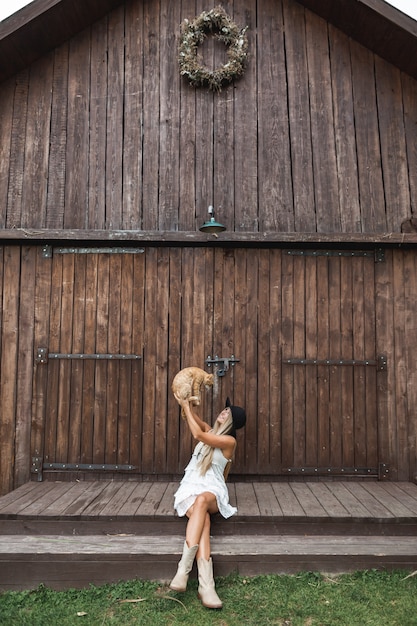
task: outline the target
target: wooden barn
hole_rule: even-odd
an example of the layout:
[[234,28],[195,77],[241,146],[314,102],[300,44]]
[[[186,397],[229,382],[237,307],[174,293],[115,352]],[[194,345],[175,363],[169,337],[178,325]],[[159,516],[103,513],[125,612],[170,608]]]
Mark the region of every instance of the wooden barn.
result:
[[[238,450],[228,481],[244,515],[233,524],[254,529],[264,514],[289,526],[284,503],[294,502],[289,514],[297,519],[342,517],[347,532],[347,518],[406,525],[402,535],[415,534],[417,526],[417,144],[417,23],[381,0],[223,0],[222,6],[242,42],[239,71],[229,73],[220,89],[203,83],[180,67],[180,47],[194,23],[219,9],[212,0],[36,0],[0,24],[0,533],[53,532],[67,513],[81,524],[75,534],[100,534],[111,518],[133,532],[135,514],[148,515],[143,532],[151,535],[156,513],[173,521],[172,493],[194,446],[170,389],[176,371],[192,364],[214,373],[214,388],[203,392],[201,413],[212,421],[228,397],[247,408],[247,427],[238,434]],[[231,43],[218,40],[216,29],[197,44],[197,69],[212,77],[231,66]],[[73,494],[92,494],[87,518],[75,512]],[[211,221],[224,227],[216,232],[199,228]],[[414,566],[417,556],[406,545],[403,552]],[[17,564],[15,585],[33,584],[23,581]],[[98,532],[88,525],[96,512]]]

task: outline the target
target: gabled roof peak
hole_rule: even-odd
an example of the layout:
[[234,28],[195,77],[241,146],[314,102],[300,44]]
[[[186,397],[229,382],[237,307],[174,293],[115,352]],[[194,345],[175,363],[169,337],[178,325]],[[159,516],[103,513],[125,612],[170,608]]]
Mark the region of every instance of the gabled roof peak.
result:
[[[124,0],[33,0],[30,4],[0,23],[0,82],[2,82],[93,23],[124,2]],[[383,0],[292,0],[297,2],[326,20],[357,41],[411,76],[417,79],[417,22]]]

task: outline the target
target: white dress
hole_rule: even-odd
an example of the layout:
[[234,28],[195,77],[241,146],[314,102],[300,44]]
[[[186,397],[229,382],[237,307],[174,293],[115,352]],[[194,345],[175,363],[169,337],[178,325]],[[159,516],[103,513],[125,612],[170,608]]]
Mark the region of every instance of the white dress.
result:
[[185,515],[187,511],[200,493],[207,492],[213,493],[216,496],[217,504],[219,511],[224,518],[228,518],[237,512],[237,508],[230,505],[229,500],[229,493],[224,478],[224,470],[229,460],[225,458],[221,449],[215,447],[213,456],[212,465],[208,470],[205,475],[201,475],[198,465],[199,457],[204,442],[199,442],[194,449],[193,454],[189,463],[185,469],[185,474],[174,497],[174,507],[180,517]]

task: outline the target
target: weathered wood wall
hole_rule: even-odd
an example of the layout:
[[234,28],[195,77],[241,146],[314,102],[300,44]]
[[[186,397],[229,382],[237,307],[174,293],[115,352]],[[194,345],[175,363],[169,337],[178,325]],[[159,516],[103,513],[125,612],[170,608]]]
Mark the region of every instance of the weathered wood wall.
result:
[[[364,258],[293,256],[278,248],[239,248],[239,239],[289,233],[301,241],[313,232],[338,240],[384,238],[401,231],[401,223],[417,212],[417,83],[293,0],[227,0],[222,4],[238,24],[249,26],[250,58],[243,78],[219,94],[190,87],[179,75],[176,56],[180,23],[208,8],[202,0],[131,0],[0,86],[0,226],[5,240],[18,230],[16,244],[1,247],[0,300],[0,493],[6,492],[28,480],[33,455],[54,461],[135,463],[142,474],[180,474],[191,448],[168,388],[176,370],[192,362],[202,366],[208,354],[239,357],[241,361],[206,398],[203,410],[212,417],[229,394],[247,407],[250,422],[240,441],[235,474],[282,475],[288,467],[332,465],[338,467],[389,463],[392,479],[412,479],[416,473],[416,393],[417,383],[415,314],[417,258],[413,249],[386,248],[384,263]],[[46,230],[87,244],[105,230],[109,240],[140,231],[153,235],[155,244],[138,255],[56,255],[44,259],[41,247],[21,244],[25,235],[42,242]],[[231,247],[179,247],[205,221],[210,203],[235,238]],[[34,362],[39,346],[54,352],[133,353],[143,358],[136,362]],[[376,359],[380,353],[388,356],[386,373],[367,367],[284,363],[290,359]],[[209,41],[202,49],[206,63],[219,64],[225,51]],[[167,232],[178,234],[177,247],[158,247]]]
[[194,231],[206,218],[208,205],[213,204],[229,231],[349,233],[399,232],[401,222],[416,211],[417,185],[417,82],[351,40],[293,0],[227,0],[222,4],[238,24],[249,26],[250,58],[244,78],[218,95],[192,88],[179,77],[176,56],[180,23],[208,8],[203,0],[153,1],[131,0],[2,85],[0,96],[0,228],[99,229],[138,229],[148,231]]
[[[210,420],[223,405],[226,394],[247,407],[248,427],[238,434],[239,446],[233,473],[240,475],[288,475],[288,467],[375,467],[379,461],[390,465],[390,479],[412,479],[415,473],[417,424],[415,414],[417,381],[415,311],[417,260],[413,251],[385,250],[385,260],[377,263],[372,256],[302,256],[283,249],[173,248],[149,247],[139,254],[55,254],[45,259],[41,247],[1,247],[1,278],[0,477],[2,494],[29,479],[31,460],[36,455],[50,462],[135,464],[142,475],[180,475],[193,446],[169,388],[177,369],[194,363],[208,369],[204,362],[208,355],[234,356],[241,360],[223,378],[216,376],[214,390],[205,392],[202,413]],[[54,361],[36,363],[37,348],[45,347],[51,353],[116,353],[141,355],[141,361],[124,362]],[[387,356],[387,371],[363,365],[288,364],[289,359],[373,360],[381,353]]]

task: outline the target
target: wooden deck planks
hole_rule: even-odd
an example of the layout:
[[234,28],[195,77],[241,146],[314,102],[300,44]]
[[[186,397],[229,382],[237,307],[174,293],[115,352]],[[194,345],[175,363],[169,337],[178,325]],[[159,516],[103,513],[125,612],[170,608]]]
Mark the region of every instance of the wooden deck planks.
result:
[[52,487],[51,489],[44,493],[42,497],[33,501],[21,511],[21,514],[28,518],[37,518],[41,514],[43,514],[44,510],[51,504],[55,502],[57,495],[57,490]]
[[375,517],[386,518],[391,518],[396,516],[392,513],[389,509],[383,505],[360,483],[355,484],[353,483],[346,483],[346,486],[364,506],[368,511],[371,516]]
[[132,482],[121,482],[115,492],[112,498],[108,501],[106,505],[102,511],[102,515],[117,516],[125,504],[125,503],[129,501],[132,495],[136,485],[136,483]]
[[113,483],[108,483],[100,493],[100,497],[96,497],[83,511],[83,517],[85,516],[90,517],[99,516],[99,517],[103,515],[103,510],[108,509],[108,505],[111,501],[113,497],[118,491],[120,489],[120,485],[117,481]]
[[270,483],[257,483],[255,491],[259,509],[261,516],[282,516],[282,510],[280,506],[272,486]]
[[387,509],[395,516],[407,517],[413,515],[413,511],[397,497],[395,497],[386,490],[382,484],[376,484],[370,485],[365,483],[362,487],[366,490],[383,506]]
[[250,515],[255,517],[259,517],[260,515],[259,507],[257,501],[253,484],[251,483],[236,483],[235,486],[236,500],[236,504],[238,507],[239,514],[244,517]]
[[294,493],[291,488],[289,483],[272,483],[273,490],[281,507],[284,516],[293,517],[303,517],[305,513]]
[[343,505],[332,491],[331,486],[333,484],[329,484],[322,482],[324,483],[308,483],[307,485],[312,492],[326,511],[329,517],[351,517],[351,514],[347,505]]
[[53,517],[65,516],[65,512],[72,503],[82,496],[86,488],[85,483],[81,482],[77,482],[72,484],[67,484],[63,483],[56,486],[55,495],[56,493],[56,499],[47,506],[43,511],[42,515]]
[[130,495],[128,500],[121,506],[118,512],[118,516],[134,517],[138,509],[146,497],[148,493],[152,488],[153,483],[144,483],[134,483],[134,488]]
[[108,483],[106,482],[96,481],[98,482],[90,482],[86,483],[86,488],[80,497],[73,501],[64,512],[65,517],[70,517],[77,518],[81,517],[84,513],[85,509],[89,506],[94,499],[99,496]]
[[[164,495],[167,488],[167,483],[159,483],[157,482],[152,484],[152,488],[148,491],[147,496],[140,505],[137,510],[136,515],[141,516],[153,516],[157,510],[160,503]],[[172,508],[171,515],[173,512]]]
[[402,505],[403,504],[415,514],[417,514],[417,490],[415,489],[415,485],[407,483],[401,483],[397,484],[391,483],[385,483],[384,486],[385,491],[401,501]]
[[358,518],[369,517],[369,512],[355,496],[347,487],[345,483],[337,482],[333,482],[329,488],[332,492],[332,493],[338,500],[341,503],[346,507],[350,515],[354,518]]
[[314,494],[313,492],[306,483],[292,483],[291,488],[296,496],[302,507],[304,512],[305,516],[320,517],[328,517],[328,514]]
[[16,510],[17,500],[24,499],[27,494],[39,489],[39,484],[35,482],[28,482],[23,485],[17,489],[12,491],[5,495],[0,498],[0,512],[3,513],[10,504],[14,510]]
[[164,516],[169,515],[173,513],[173,509],[174,495],[178,487],[178,483],[174,482],[168,483],[158,506],[155,512],[157,516]]
[[[48,502],[48,494],[55,491],[53,483],[32,483],[38,487],[36,489],[32,489],[26,492],[15,501],[11,501],[3,508],[1,508],[1,515],[6,516],[9,514],[15,515],[22,514],[26,516],[33,512],[39,507],[39,502],[42,502],[44,497]],[[0,507],[3,499],[1,498],[0,503]],[[7,498],[9,494],[3,497]]]
[[[264,519],[268,518],[300,520],[318,519],[373,520],[401,520],[417,521],[417,486],[411,483],[349,482],[240,482],[228,484],[230,500],[239,509],[236,518]],[[173,507],[174,496],[178,482],[90,481],[73,483],[59,482],[27,483],[17,490],[0,498],[0,519],[73,519],[86,520],[110,518],[129,519],[133,520],[147,517],[170,518],[176,517]]]

